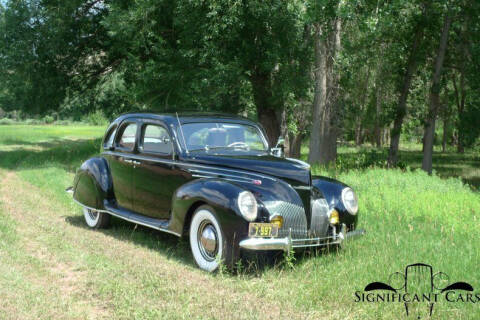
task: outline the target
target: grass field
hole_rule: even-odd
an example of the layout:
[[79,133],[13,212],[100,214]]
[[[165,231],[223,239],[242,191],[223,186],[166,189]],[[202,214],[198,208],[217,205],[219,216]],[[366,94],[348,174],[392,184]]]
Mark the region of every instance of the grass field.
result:
[[[72,183],[75,170],[84,160],[98,152],[100,137],[105,129],[100,127],[44,126],[0,126],[0,319],[175,319],[180,318],[259,319],[405,319],[403,303],[355,303],[355,291],[374,281],[388,282],[390,274],[396,271],[402,272],[407,264],[424,262],[449,275],[451,281],[467,281],[480,293],[480,244],[478,240],[480,225],[480,195],[457,178],[444,179],[437,176],[429,176],[419,171],[374,169],[336,172],[336,177],[355,188],[360,202],[360,227],[367,229],[367,235],[358,241],[349,243],[344,250],[314,254],[297,254],[292,264],[281,261],[235,274],[224,272],[209,275],[197,269],[191,256],[187,241],[115,219],[111,228],[99,232],[87,229],[80,209],[63,190]],[[434,306],[433,319],[480,319],[480,303],[447,303],[443,301]],[[473,178],[478,179],[478,157],[469,154],[458,160],[461,171],[452,167],[453,172],[462,175],[464,170]]]

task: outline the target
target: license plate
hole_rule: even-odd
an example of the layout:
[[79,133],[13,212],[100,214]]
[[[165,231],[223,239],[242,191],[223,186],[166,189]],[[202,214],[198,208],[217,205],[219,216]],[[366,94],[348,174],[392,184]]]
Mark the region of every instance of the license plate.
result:
[[249,226],[249,237],[277,237],[278,235],[278,227],[276,224],[268,223],[250,223]]

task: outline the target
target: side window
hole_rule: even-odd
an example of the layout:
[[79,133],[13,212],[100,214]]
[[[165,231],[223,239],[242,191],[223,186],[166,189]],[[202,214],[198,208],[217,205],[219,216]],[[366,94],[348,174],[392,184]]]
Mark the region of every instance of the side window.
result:
[[142,151],[148,153],[148,152],[155,153],[167,154],[167,155],[172,153],[172,145],[169,134],[165,128],[161,126],[157,125],[147,124],[144,128],[141,145],[142,147]]
[[135,143],[137,124],[135,123],[131,123],[124,127],[124,128],[119,141],[118,140],[118,145],[119,147],[128,149],[133,150]]
[[113,142],[117,128],[118,127],[115,127],[111,129],[110,130],[107,134],[104,140],[104,145],[103,145],[105,149],[107,149],[113,145]]

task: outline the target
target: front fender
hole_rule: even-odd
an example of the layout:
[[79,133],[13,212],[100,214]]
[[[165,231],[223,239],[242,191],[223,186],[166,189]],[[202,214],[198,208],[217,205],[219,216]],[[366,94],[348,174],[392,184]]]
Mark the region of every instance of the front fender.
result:
[[342,201],[341,196],[343,189],[349,186],[339,181],[327,177],[319,176],[312,176],[312,186],[320,190],[323,194],[328,203],[330,208],[335,208],[339,212],[340,218],[340,223],[346,224],[349,230],[355,229],[358,219],[358,211],[356,215],[350,214],[346,209]]
[[103,158],[97,157],[89,159],[83,163],[76,173],[73,186],[73,198],[82,205],[101,210],[105,209],[104,206],[104,200],[113,198],[113,186],[110,172],[107,161]]
[[237,203],[237,199],[240,192],[245,191],[245,189],[238,185],[221,179],[199,179],[188,183],[177,189],[172,198],[172,219],[170,223],[170,230],[183,234],[184,227],[191,209],[196,203],[203,203],[209,205],[214,209],[220,224],[227,240],[233,240],[234,235],[238,238],[248,234],[248,222],[242,216],[238,209]]

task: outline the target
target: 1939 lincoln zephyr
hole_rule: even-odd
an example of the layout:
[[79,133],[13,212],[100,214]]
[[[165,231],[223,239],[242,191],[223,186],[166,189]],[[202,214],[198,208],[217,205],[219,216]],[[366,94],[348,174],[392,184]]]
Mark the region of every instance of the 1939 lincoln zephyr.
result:
[[260,125],[245,118],[210,114],[168,114],[133,113],[120,116],[109,125],[102,143],[101,156],[86,160],[76,173],[73,186],[67,190],[73,193],[74,200],[82,206],[87,225],[92,228],[107,227],[112,216],[178,236],[188,236],[194,260],[199,267],[207,271],[215,271],[221,262],[231,265],[239,258],[241,250],[279,250],[288,251],[294,248],[316,247],[340,244],[347,238],[363,234],[363,230],[356,229],[358,214],[357,196],[349,186],[332,179],[311,175],[310,166],[302,161],[283,157],[281,148],[270,148]]

